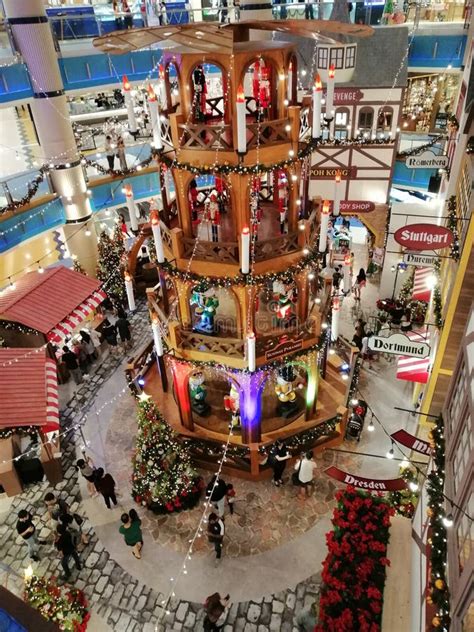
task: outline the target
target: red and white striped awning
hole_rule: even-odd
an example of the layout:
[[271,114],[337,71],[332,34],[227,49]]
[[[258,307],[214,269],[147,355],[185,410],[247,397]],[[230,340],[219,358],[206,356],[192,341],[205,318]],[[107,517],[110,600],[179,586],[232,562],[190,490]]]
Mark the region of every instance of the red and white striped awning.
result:
[[94,292],[74,310],[60,323],[53,328],[47,335],[49,341],[57,343],[61,343],[62,340],[73,333],[81,323],[85,321],[96,310],[98,306],[106,297],[106,293],[102,290],[98,290]]
[[412,299],[429,302],[431,297],[432,287],[430,283],[433,276],[433,268],[427,267],[417,267],[415,270],[413,288],[412,295]]
[[46,425],[42,428],[45,433],[59,430],[59,403],[58,394],[57,371],[56,363],[51,359],[47,358],[45,363],[46,385]]
[[[397,379],[425,384],[428,382],[429,376],[429,369],[431,361],[430,357],[422,359],[414,357],[400,356],[397,368]],[[424,328],[423,329],[410,331],[406,333],[407,337],[411,340],[419,342],[425,342],[429,344],[429,339],[430,335],[428,330]]]

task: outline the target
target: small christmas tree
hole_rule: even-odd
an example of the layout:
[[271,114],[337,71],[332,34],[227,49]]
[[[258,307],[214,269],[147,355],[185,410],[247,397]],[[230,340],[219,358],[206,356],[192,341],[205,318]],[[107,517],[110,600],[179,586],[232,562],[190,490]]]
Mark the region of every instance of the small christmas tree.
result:
[[87,276],[87,274],[85,270],[77,259],[75,259],[73,263],[73,270]]
[[125,254],[125,250],[119,225],[116,225],[112,238],[104,230],[100,235],[98,245],[98,253],[97,278],[104,283],[104,289],[111,298],[122,301],[125,296],[125,292],[124,279],[123,275],[125,266],[124,262]]
[[149,399],[143,399],[139,401],[138,414],[138,433],[136,439],[136,452],[133,458],[132,495],[136,502],[146,506],[154,512],[159,514],[176,512],[194,507],[199,500],[203,484],[191,464],[189,455],[176,434],[168,425],[153,402]]

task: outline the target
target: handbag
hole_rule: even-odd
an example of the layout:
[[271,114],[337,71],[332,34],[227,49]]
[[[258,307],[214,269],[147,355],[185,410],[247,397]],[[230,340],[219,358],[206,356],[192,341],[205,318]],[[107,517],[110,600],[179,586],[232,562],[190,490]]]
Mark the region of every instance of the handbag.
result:
[[297,471],[292,473],[292,481],[293,485],[298,486],[300,486],[301,485],[301,481],[299,480],[299,476],[301,468],[302,462],[302,457],[300,460],[300,463]]

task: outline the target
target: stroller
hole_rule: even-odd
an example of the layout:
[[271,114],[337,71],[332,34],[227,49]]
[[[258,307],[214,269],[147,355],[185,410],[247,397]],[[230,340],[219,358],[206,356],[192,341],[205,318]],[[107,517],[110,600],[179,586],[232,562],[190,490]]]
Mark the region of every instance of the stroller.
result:
[[367,405],[365,401],[359,400],[352,408],[352,412],[346,428],[345,439],[356,439],[359,443],[364,424],[367,411]]

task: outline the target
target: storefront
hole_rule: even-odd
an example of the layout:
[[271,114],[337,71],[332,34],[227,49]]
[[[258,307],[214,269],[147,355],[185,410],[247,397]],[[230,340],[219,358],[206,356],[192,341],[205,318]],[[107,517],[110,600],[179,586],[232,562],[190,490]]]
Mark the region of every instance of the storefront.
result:
[[402,111],[402,131],[421,132],[445,132],[449,118],[452,113],[458,90],[459,78],[458,74],[428,74],[426,75],[415,75],[408,78],[408,84],[404,96]]

